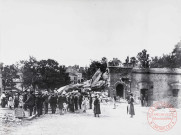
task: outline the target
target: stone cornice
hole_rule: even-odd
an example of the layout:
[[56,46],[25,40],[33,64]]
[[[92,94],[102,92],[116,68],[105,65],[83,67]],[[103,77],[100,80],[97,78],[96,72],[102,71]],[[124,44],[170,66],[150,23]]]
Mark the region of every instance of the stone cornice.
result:
[[132,69],[133,68],[123,67],[111,66],[112,67],[107,67],[109,68],[109,72],[112,73],[131,73]]
[[181,75],[181,69],[179,68],[151,68],[143,69],[137,68],[133,68],[132,71],[132,73],[136,73],[147,74],[176,74]]

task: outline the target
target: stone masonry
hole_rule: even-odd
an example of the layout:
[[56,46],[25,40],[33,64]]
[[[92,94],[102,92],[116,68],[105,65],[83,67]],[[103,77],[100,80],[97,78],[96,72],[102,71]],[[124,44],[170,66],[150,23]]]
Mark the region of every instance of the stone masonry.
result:
[[[181,107],[181,69],[173,69],[159,68],[139,69],[131,68],[113,67],[109,67],[110,77],[110,96],[112,96],[117,93],[117,96],[122,96],[125,100],[127,92],[131,91],[134,95],[135,101],[139,101],[141,92],[143,94],[147,93],[148,97],[148,106],[152,105],[154,102],[159,101],[165,101],[171,104],[175,107]],[[121,88],[123,89],[123,96],[120,94]],[[118,87],[118,85],[122,85],[123,87]]]

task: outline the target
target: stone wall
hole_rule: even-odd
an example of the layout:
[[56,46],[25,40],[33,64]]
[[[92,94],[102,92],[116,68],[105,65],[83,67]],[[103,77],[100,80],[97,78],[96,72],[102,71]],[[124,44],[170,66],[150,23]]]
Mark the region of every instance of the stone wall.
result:
[[[175,107],[181,107],[181,69],[172,69],[160,68],[140,69],[125,68],[119,67],[109,67],[109,74],[110,72],[109,80],[110,84],[109,89],[109,95],[112,97],[115,92],[117,84],[123,84],[124,86],[124,92],[128,91],[130,90],[133,94],[136,102],[140,104],[140,93],[141,89],[146,89],[148,94],[148,105],[151,106],[154,102],[159,101],[163,101],[167,102],[171,104]],[[130,82],[124,82],[120,79],[122,78],[128,78],[132,81]],[[178,95],[174,97],[174,90],[177,89],[178,91]]]
[[109,74],[110,72],[109,77],[110,84],[109,88],[110,92],[108,93],[110,93],[110,97],[114,97],[112,96],[117,93],[115,93],[116,87],[118,84],[122,84],[124,87],[124,99],[126,95],[126,91],[130,88],[127,88],[130,86],[129,82],[124,82],[120,79],[124,78],[128,78],[131,79],[131,74],[132,68],[115,67],[114,67],[109,67]]
[[[149,96],[149,105],[152,105],[153,101],[165,101],[173,104],[175,108],[176,107],[180,107],[181,103],[180,96],[181,98],[181,69],[163,69],[156,68],[152,69],[134,69],[132,70],[131,81],[131,90],[134,94],[136,99],[140,97],[140,90],[143,89],[148,89]],[[178,93],[178,97],[174,97],[173,94],[173,89],[179,89]]]

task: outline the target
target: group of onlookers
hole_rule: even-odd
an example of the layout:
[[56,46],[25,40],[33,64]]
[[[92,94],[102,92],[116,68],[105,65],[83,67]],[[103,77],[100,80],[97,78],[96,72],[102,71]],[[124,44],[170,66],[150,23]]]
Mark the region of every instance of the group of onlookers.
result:
[[11,109],[14,108],[18,108],[19,105],[22,105],[23,102],[22,99],[23,98],[22,95],[21,95],[18,93],[14,93],[10,91],[11,92],[2,92],[1,96],[0,97],[0,103],[2,108],[5,108],[3,107],[7,106]]
[[[33,90],[27,91],[26,90],[22,93],[14,93],[10,92],[8,93],[3,92],[0,97],[1,101],[1,106],[4,107],[7,105],[10,109],[22,108],[22,111],[29,111],[29,116],[32,116],[33,114],[38,116],[38,117],[43,114],[47,114],[50,107],[52,115],[53,114],[55,114],[58,107],[59,113],[59,114],[63,114],[66,112],[73,112],[82,110],[82,112],[86,112],[87,109],[92,109],[92,105],[94,105],[93,112],[94,110],[94,117],[98,116],[98,118],[100,113],[101,115],[100,105],[100,101],[97,95],[93,97],[94,96],[90,93],[85,94],[77,92],[71,92],[67,93],[63,92],[64,93],[59,93],[55,91],[49,91],[51,92],[45,91],[44,92],[38,91],[31,91]],[[129,113],[132,118],[134,114],[135,116],[134,105],[134,100],[132,92],[131,94],[128,94],[127,99],[126,97],[128,104],[127,109],[127,113]],[[114,96],[114,109],[116,109],[116,96]]]
[[[29,111],[29,116],[35,115],[39,116],[43,114],[47,114],[50,107],[52,115],[53,114],[55,114],[58,107],[58,109],[60,114],[63,114],[68,111],[70,112],[74,112],[80,110],[82,110],[82,112],[86,112],[87,109],[92,109],[93,99],[92,94],[90,93],[85,94],[87,95],[83,95],[83,94],[78,92],[60,93],[53,91],[47,92],[49,91],[40,92],[42,91],[31,91],[33,90],[27,91],[26,90],[22,93],[11,93],[13,92],[6,93],[2,93],[1,98],[1,104],[3,108],[7,105],[10,109],[20,108],[19,107],[26,111]],[[94,114],[99,116],[100,112],[100,104],[99,100],[96,95],[95,97],[94,104]]]

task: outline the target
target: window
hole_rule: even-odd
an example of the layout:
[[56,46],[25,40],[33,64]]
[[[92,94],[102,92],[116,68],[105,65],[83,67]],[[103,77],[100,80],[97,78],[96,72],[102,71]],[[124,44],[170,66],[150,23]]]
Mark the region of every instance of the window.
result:
[[178,97],[178,93],[179,89],[173,89],[173,97]]

